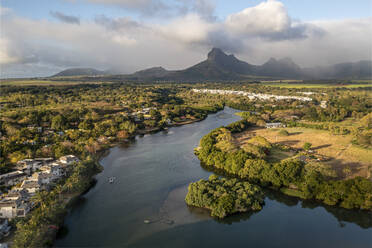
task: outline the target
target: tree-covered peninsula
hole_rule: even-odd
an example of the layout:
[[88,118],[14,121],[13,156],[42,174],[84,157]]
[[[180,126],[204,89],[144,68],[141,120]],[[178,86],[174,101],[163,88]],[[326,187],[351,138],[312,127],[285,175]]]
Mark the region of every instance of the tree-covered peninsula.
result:
[[365,178],[361,177],[339,180],[329,177],[317,169],[307,164],[302,158],[307,156],[294,156],[277,161],[271,161],[267,156],[275,150],[287,149],[277,144],[272,144],[263,137],[255,136],[247,141],[244,145],[239,145],[234,138],[234,133],[238,133],[251,126],[247,120],[242,120],[225,127],[221,127],[214,130],[202,138],[200,142],[200,146],[196,149],[196,153],[203,164],[210,168],[219,170],[234,176],[242,180],[279,190],[286,194],[304,199],[312,199],[320,201],[328,205],[335,205],[349,209],[361,209],[372,210],[372,182]]
[[212,173],[208,180],[202,180],[189,184],[188,191],[185,200],[188,205],[205,208],[211,210],[211,215],[215,217],[222,218],[230,214],[249,211],[251,210],[258,211],[262,209],[264,195],[260,187],[237,179],[232,179],[220,178]]

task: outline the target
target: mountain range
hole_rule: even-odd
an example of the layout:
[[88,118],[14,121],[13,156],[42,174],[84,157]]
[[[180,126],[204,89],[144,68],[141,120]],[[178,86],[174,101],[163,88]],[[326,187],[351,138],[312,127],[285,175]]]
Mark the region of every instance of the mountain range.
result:
[[56,77],[75,76],[89,76],[106,75],[107,73],[108,72],[98,70],[91,68],[71,68],[62,71],[52,76],[52,77]]
[[[372,79],[372,61],[361,61],[353,63],[343,63],[327,66],[308,68],[302,68],[293,62],[291,58],[287,58],[279,59],[271,58],[265,63],[261,65],[253,65],[238,59],[232,54],[228,55],[218,48],[213,48],[208,54],[207,59],[197,64],[183,70],[167,70],[162,67],[155,67],[139,71],[132,74],[127,74],[115,75],[114,77],[118,79],[138,81],[142,80],[147,81],[193,81],[204,80],[215,81],[236,80],[259,79],[348,79]],[[109,77],[112,73],[89,68],[72,68],[60,72],[51,77],[76,76],[95,76]]]

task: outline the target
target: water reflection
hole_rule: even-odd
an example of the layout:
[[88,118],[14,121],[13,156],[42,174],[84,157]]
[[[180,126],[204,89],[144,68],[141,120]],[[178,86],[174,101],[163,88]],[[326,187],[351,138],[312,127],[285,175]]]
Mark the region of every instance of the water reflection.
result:
[[[339,207],[331,206],[312,200],[302,200],[302,199],[286,195],[282,193],[272,190],[268,189],[264,189],[267,198],[284,204],[290,207],[296,206],[300,204],[302,208],[313,209],[320,207],[324,209],[331,214],[339,221],[340,227],[344,227],[346,225],[343,222],[353,223],[365,229],[372,227],[372,212],[368,211],[360,210],[347,209]],[[204,170],[212,172],[219,175],[230,178],[234,178],[234,175],[231,175],[220,169],[205,165],[204,163],[200,163],[200,165]],[[242,219],[247,218],[242,214],[237,214],[232,217],[233,221],[239,222],[240,215]],[[224,223],[224,221],[220,221],[218,222]],[[251,216],[252,214],[248,215]]]
[[359,226],[364,229],[367,229],[372,227],[372,214],[370,211],[360,210],[353,210],[330,206],[322,204],[311,202],[304,202],[306,201],[302,202],[302,207],[305,208],[313,209],[320,206],[327,210],[330,213],[339,221],[340,227],[345,227],[345,222],[357,224]]
[[346,225],[341,222],[347,222],[356,224],[362,228],[366,229],[372,227],[372,213],[369,211],[359,210],[355,210],[347,209],[339,207],[331,206],[318,202],[311,200],[304,200],[294,197],[288,196],[279,192],[271,190],[265,190],[265,193],[268,198],[284,204],[288,206],[296,206],[300,204],[302,208],[309,209],[321,208],[325,209],[328,213],[332,214],[340,223],[340,227],[344,227]]

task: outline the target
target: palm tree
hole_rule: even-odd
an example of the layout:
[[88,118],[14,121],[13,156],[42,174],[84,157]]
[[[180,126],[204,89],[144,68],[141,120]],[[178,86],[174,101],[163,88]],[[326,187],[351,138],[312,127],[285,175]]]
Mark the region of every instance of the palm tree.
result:
[[55,190],[56,194],[58,194],[58,200],[60,201],[62,197],[61,198],[63,191],[63,187],[59,184],[55,187],[54,192]]
[[74,188],[74,181],[72,179],[73,175],[71,175],[69,179],[67,179],[63,187],[69,192]]
[[50,199],[49,193],[45,191],[40,191],[36,193],[35,196],[32,197],[33,200],[36,205],[40,205],[40,206],[43,211],[46,207],[46,206]]

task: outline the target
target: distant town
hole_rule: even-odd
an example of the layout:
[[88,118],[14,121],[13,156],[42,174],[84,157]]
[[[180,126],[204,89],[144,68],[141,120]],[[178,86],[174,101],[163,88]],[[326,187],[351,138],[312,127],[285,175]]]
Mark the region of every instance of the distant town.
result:
[[272,100],[270,99],[279,100],[283,100],[292,99],[302,101],[312,101],[312,98],[308,97],[288,96],[273,95],[269,94],[253,93],[242,91],[227,90],[207,89],[191,89],[195,92],[201,93],[222,94],[228,94],[245,96],[249,98],[251,100],[257,99],[266,100]]

